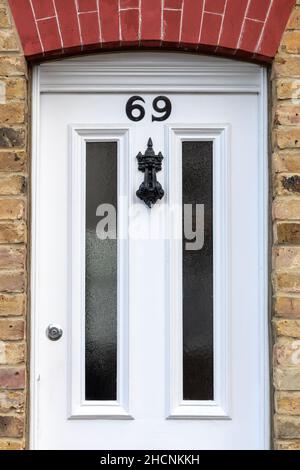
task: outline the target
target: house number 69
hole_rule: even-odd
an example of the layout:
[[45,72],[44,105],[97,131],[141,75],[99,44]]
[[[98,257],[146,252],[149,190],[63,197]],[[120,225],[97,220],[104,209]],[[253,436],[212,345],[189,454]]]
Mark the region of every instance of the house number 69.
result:
[[[154,111],[160,115],[152,115],[152,121],[165,121],[170,117],[172,109],[172,105],[170,99],[164,96],[159,96],[154,99],[152,104]],[[142,120],[145,116],[145,109],[141,103],[145,103],[145,100],[140,96],[133,96],[127,101],[126,108],[126,113],[128,118],[133,121],[137,122]],[[164,105],[159,105],[161,101]]]

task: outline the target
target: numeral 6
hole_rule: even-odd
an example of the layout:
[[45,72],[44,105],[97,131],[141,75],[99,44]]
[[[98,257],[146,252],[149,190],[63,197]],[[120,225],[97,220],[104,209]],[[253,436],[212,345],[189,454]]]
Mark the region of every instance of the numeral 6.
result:
[[[126,105],[126,113],[128,118],[133,121],[137,122],[142,120],[145,116],[145,110],[141,104],[133,104],[137,101],[141,101],[145,104],[145,100],[142,97],[138,96],[132,96],[128,101]],[[136,109],[139,113],[137,116],[133,115],[133,111],[135,111]]]

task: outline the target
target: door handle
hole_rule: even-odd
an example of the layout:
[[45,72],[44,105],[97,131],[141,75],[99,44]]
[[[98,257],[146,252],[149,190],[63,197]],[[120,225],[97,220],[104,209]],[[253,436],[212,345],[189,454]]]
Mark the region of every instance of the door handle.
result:
[[164,191],[161,185],[157,180],[157,172],[161,171],[162,167],[162,161],[164,157],[160,151],[156,156],[153,147],[153,143],[151,138],[149,138],[147,148],[144,155],[140,152],[137,156],[138,164],[138,169],[145,174],[143,183],[140,186],[136,194],[150,209],[160,198],[161,200],[164,195]]
[[46,334],[49,340],[54,341],[56,341],[60,339],[63,335],[63,331],[61,327],[59,325],[55,324],[51,324],[47,327]]

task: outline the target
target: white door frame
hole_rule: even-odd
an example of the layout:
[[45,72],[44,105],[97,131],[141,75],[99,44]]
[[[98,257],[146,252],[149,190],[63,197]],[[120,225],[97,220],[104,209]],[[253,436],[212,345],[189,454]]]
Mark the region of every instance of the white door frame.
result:
[[31,326],[30,399],[30,448],[36,448],[36,436],[38,419],[39,355],[37,348],[39,289],[39,272],[40,268],[39,239],[40,216],[42,205],[39,195],[39,150],[40,128],[40,95],[44,92],[106,93],[159,91],[164,92],[244,93],[257,94],[259,98],[260,131],[259,146],[257,157],[259,161],[259,183],[260,201],[264,201],[258,208],[260,225],[259,229],[261,242],[258,253],[260,269],[260,322],[258,334],[260,338],[262,365],[259,374],[259,385],[263,399],[260,404],[260,414],[264,423],[261,440],[267,450],[270,445],[270,411],[268,317],[268,153],[267,72],[263,66],[214,57],[198,56],[197,62],[192,54],[174,53],[143,53],[139,52],[129,53],[123,52],[82,57],[47,63],[33,67],[32,124],[32,174],[31,251]]

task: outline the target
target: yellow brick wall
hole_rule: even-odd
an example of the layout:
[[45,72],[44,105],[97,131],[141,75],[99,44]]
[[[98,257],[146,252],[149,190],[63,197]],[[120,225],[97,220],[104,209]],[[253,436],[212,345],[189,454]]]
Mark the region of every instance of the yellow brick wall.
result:
[[26,288],[28,281],[26,274],[27,247],[26,243],[27,235],[28,187],[27,169],[28,114],[27,91],[27,69],[18,38],[7,4],[6,0],[0,0],[0,450],[24,448],[26,432],[26,395],[25,391],[26,381],[25,367],[26,361]]
[[271,112],[272,151],[271,164],[272,178],[273,232],[274,236],[272,253],[273,319],[274,346],[273,351],[273,371],[275,414],[274,419],[274,445],[276,449],[300,449],[300,0],[297,0],[295,8],[291,16],[278,53],[273,65],[271,89],[272,93]]

